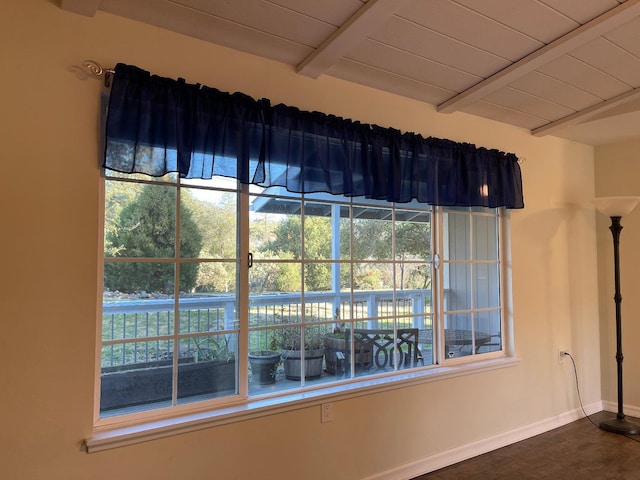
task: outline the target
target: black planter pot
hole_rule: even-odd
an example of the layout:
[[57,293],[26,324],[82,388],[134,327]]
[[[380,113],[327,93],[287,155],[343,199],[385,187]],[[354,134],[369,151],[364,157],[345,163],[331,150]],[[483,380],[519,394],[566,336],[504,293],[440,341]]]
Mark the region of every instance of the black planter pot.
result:
[[254,351],[249,353],[249,360],[253,377],[253,381],[261,385],[275,384],[277,367],[280,362],[280,353],[270,350],[262,350],[260,351]]
[[[101,396],[100,409],[103,411],[171,400],[172,392],[172,360],[139,364],[135,366],[103,368],[101,379]],[[199,395],[233,393],[236,389],[236,369],[235,360],[228,362],[181,362],[178,366],[178,398],[183,398]]]

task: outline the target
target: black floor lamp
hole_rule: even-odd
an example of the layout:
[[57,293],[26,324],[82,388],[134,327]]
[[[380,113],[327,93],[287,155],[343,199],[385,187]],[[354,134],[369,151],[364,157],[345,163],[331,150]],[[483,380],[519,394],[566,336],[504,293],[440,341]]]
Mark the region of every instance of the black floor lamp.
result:
[[622,228],[620,221],[622,216],[630,213],[640,203],[640,197],[601,197],[595,199],[595,205],[598,211],[609,217],[611,221],[610,229],[613,238],[615,294],[614,295],[616,320],[616,346],[617,380],[618,410],[615,418],[607,419],[600,422],[599,426],[604,430],[615,433],[624,434],[640,434],[640,425],[626,419],[623,410],[623,381],[622,366],[623,360],[622,347],[621,314],[620,271],[619,241]]

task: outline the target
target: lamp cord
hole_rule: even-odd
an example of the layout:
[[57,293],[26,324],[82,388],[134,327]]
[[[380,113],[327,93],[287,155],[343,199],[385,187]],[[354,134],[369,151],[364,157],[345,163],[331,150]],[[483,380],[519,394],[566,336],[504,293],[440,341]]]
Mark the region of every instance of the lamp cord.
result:
[[586,418],[597,428],[599,427],[590,417],[585,410],[581,398],[581,394],[579,388],[579,384],[576,364],[574,359],[569,352],[565,352],[565,356],[567,356],[570,358],[573,368],[575,380],[577,394],[580,406],[583,413]]
[[[570,353],[565,352],[565,356],[569,357],[572,363],[576,385],[576,389],[580,406],[582,411],[585,416],[596,428],[600,429],[600,426],[594,422],[591,418],[586,412],[583,405],[579,388],[579,384],[576,364],[574,359]],[[629,435],[623,435],[629,439],[640,443],[640,440],[633,436]]]

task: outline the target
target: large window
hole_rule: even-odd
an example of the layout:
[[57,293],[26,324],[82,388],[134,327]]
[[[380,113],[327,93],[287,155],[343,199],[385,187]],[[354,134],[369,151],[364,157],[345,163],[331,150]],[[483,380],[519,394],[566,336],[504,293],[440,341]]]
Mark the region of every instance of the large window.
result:
[[503,355],[504,289],[501,247],[503,233],[502,210],[481,208],[435,208],[419,203],[398,204],[325,194],[293,194],[277,187],[263,189],[216,176],[211,180],[180,180],[171,175],[161,178],[107,174],[105,184],[103,305],[100,319],[101,339],[98,362],[100,379],[99,418],[106,420],[152,411],[173,413],[193,407],[214,409],[233,403],[245,403],[279,397],[292,392],[325,388],[402,375],[408,372],[431,371],[435,365],[456,364]]

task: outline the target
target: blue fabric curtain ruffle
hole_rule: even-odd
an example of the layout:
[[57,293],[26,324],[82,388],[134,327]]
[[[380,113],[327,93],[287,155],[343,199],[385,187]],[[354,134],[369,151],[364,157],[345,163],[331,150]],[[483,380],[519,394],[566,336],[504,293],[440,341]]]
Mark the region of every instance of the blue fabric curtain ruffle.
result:
[[157,177],[175,171],[183,178],[210,178],[215,175],[237,178],[240,182],[266,187],[280,186],[297,193],[325,192],[339,195],[356,196],[402,203],[413,201],[442,206],[471,206],[524,208],[521,174],[516,155],[465,143],[459,143],[362,123],[318,112],[311,112],[280,104],[274,106],[266,99],[255,100],[241,93],[226,93],[213,88],[157,76],[134,66],[118,64],[115,69],[107,113],[104,168],[124,173],[141,173]]

